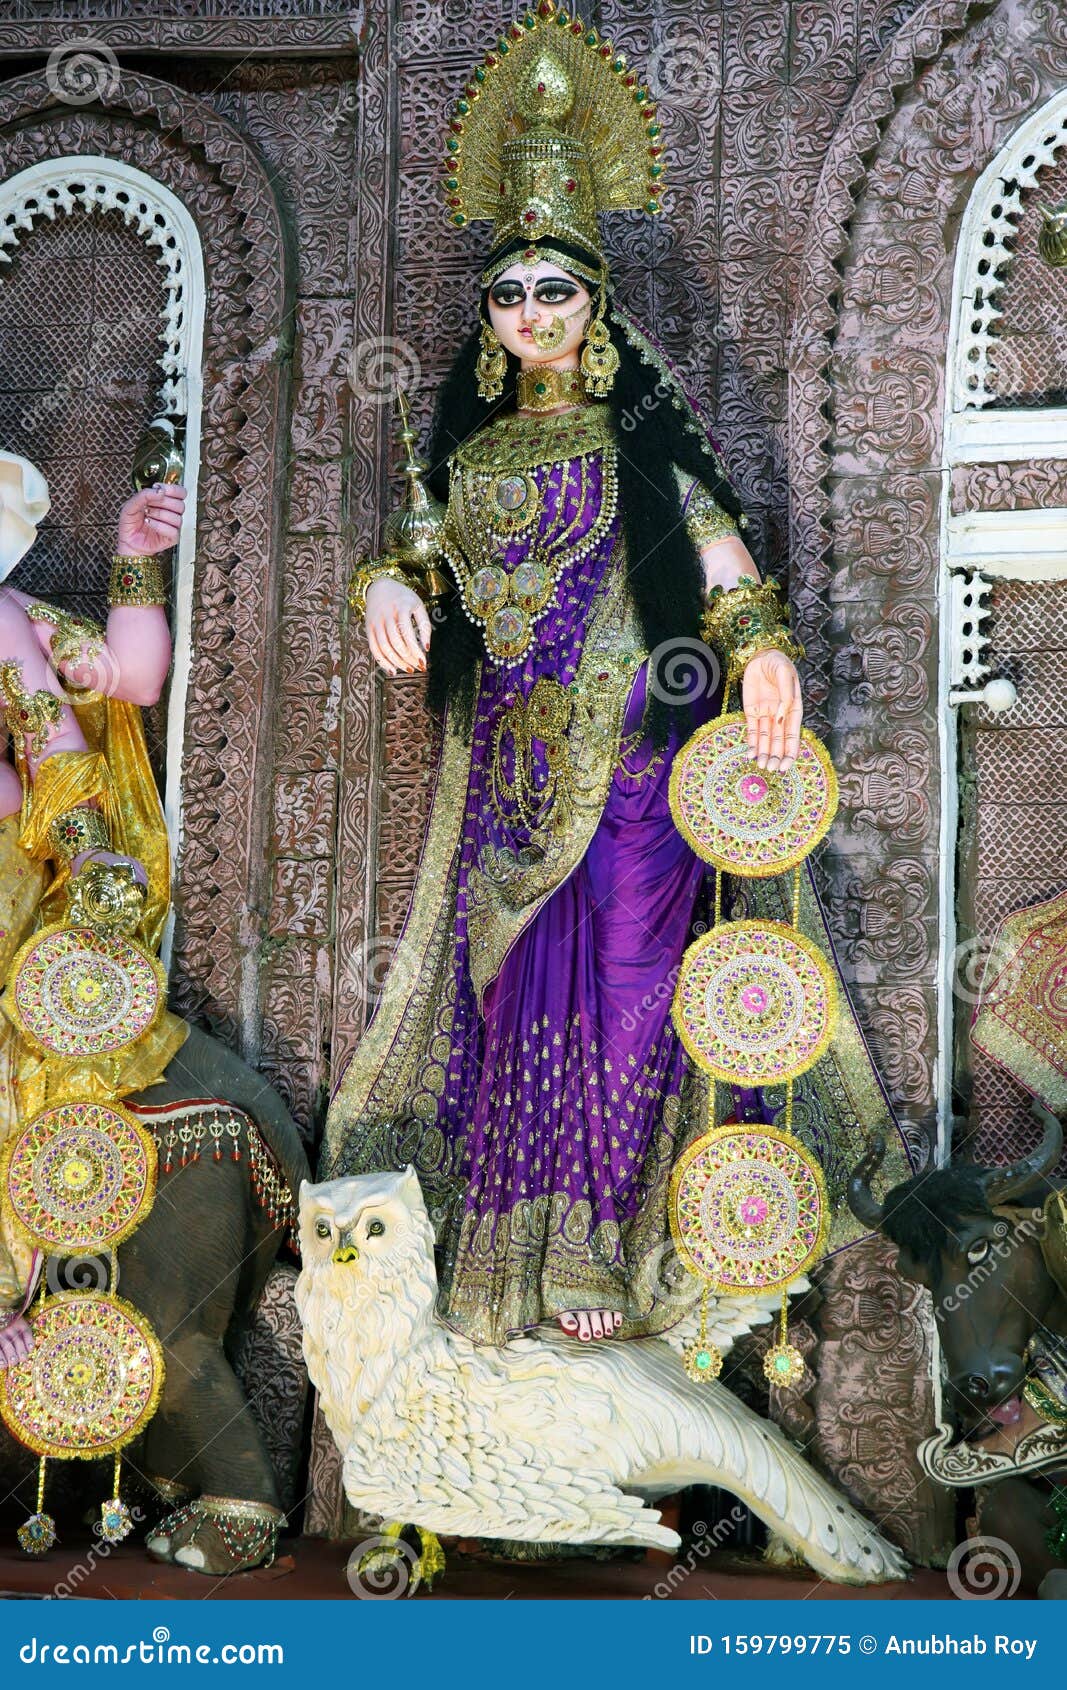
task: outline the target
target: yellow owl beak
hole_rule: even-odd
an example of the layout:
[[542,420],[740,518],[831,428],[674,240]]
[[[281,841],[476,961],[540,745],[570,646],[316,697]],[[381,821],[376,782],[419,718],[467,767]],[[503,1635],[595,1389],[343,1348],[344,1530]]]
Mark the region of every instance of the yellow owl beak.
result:
[[350,1244],[337,1247],[332,1255],[332,1263],[339,1265],[346,1265],[359,1259],[360,1252],[356,1246]]

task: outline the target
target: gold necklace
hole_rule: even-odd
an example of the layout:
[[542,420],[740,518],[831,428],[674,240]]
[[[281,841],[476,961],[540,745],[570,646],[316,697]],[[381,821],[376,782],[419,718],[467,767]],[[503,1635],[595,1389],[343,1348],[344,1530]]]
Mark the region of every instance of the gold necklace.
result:
[[601,541],[615,517],[618,501],[618,479],[615,451],[603,450],[599,508],[583,538],[574,541],[589,495],[589,458],[585,455],[565,461],[558,509],[565,512],[571,490],[574,496],[574,515],[547,541],[533,536],[526,558],[509,571],[500,555],[508,539],[533,526],[540,513],[541,495],[534,477],[507,468],[475,470],[454,458],[449,504],[443,535],[443,550],[460,587],[465,614],[482,629],[488,657],[497,664],[510,664],[523,658],[533,642],[535,626],[552,604],[564,566],[580,564]]
[[517,403],[520,410],[531,412],[551,411],[563,406],[586,405],[590,403],[580,369],[561,369],[535,366],[520,369],[517,378]]

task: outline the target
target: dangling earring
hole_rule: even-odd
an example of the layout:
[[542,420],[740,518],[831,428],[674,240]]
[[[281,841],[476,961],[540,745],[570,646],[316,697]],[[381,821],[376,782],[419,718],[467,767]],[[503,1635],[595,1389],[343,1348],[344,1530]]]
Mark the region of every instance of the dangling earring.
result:
[[591,398],[605,398],[610,393],[620,361],[619,353],[611,341],[609,331],[604,321],[604,314],[606,307],[606,289],[602,288],[600,300],[596,313],[589,327],[580,360],[586,393]]
[[480,342],[480,350],[476,364],[478,396],[487,402],[497,399],[503,391],[503,380],[506,368],[506,355],[500,341],[490,323],[482,319]]

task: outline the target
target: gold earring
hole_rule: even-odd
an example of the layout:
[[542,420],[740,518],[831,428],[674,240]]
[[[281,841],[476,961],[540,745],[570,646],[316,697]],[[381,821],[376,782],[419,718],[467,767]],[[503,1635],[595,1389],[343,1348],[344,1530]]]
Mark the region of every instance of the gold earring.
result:
[[503,390],[503,380],[506,368],[506,355],[500,341],[490,323],[482,319],[479,354],[476,365],[478,396],[487,402],[499,398]]
[[602,290],[599,306],[588,330],[580,361],[586,393],[590,398],[605,398],[611,391],[620,362],[619,353],[611,341],[609,331],[604,321],[604,314],[606,307],[606,292]]

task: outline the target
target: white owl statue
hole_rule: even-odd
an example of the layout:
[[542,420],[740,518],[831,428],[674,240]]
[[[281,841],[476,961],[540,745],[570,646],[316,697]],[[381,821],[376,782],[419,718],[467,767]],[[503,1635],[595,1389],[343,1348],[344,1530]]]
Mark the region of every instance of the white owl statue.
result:
[[[695,1483],[723,1487],[745,1502],[787,1545],[827,1579],[854,1585],[903,1578],[904,1559],[800,1454],[784,1435],[719,1383],[689,1381],[674,1349],[693,1333],[692,1322],[663,1338],[583,1344],[549,1329],[500,1347],[476,1346],[438,1321],[434,1238],[417,1177],[410,1169],[303,1186],[299,1205],[303,1270],[296,1285],[307,1367],[343,1459],[343,1484],[352,1505],[385,1520],[394,1538],[405,1525],[417,1528],[423,1548],[421,1571],[430,1574],[443,1566],[436,1534],[586,1545],[644,1545],[673,1551],[681,1541],[648,1502]],[[775,1298],[720,1300],[710,1313],[708,1337],[721,1348],[774,1313]]]

